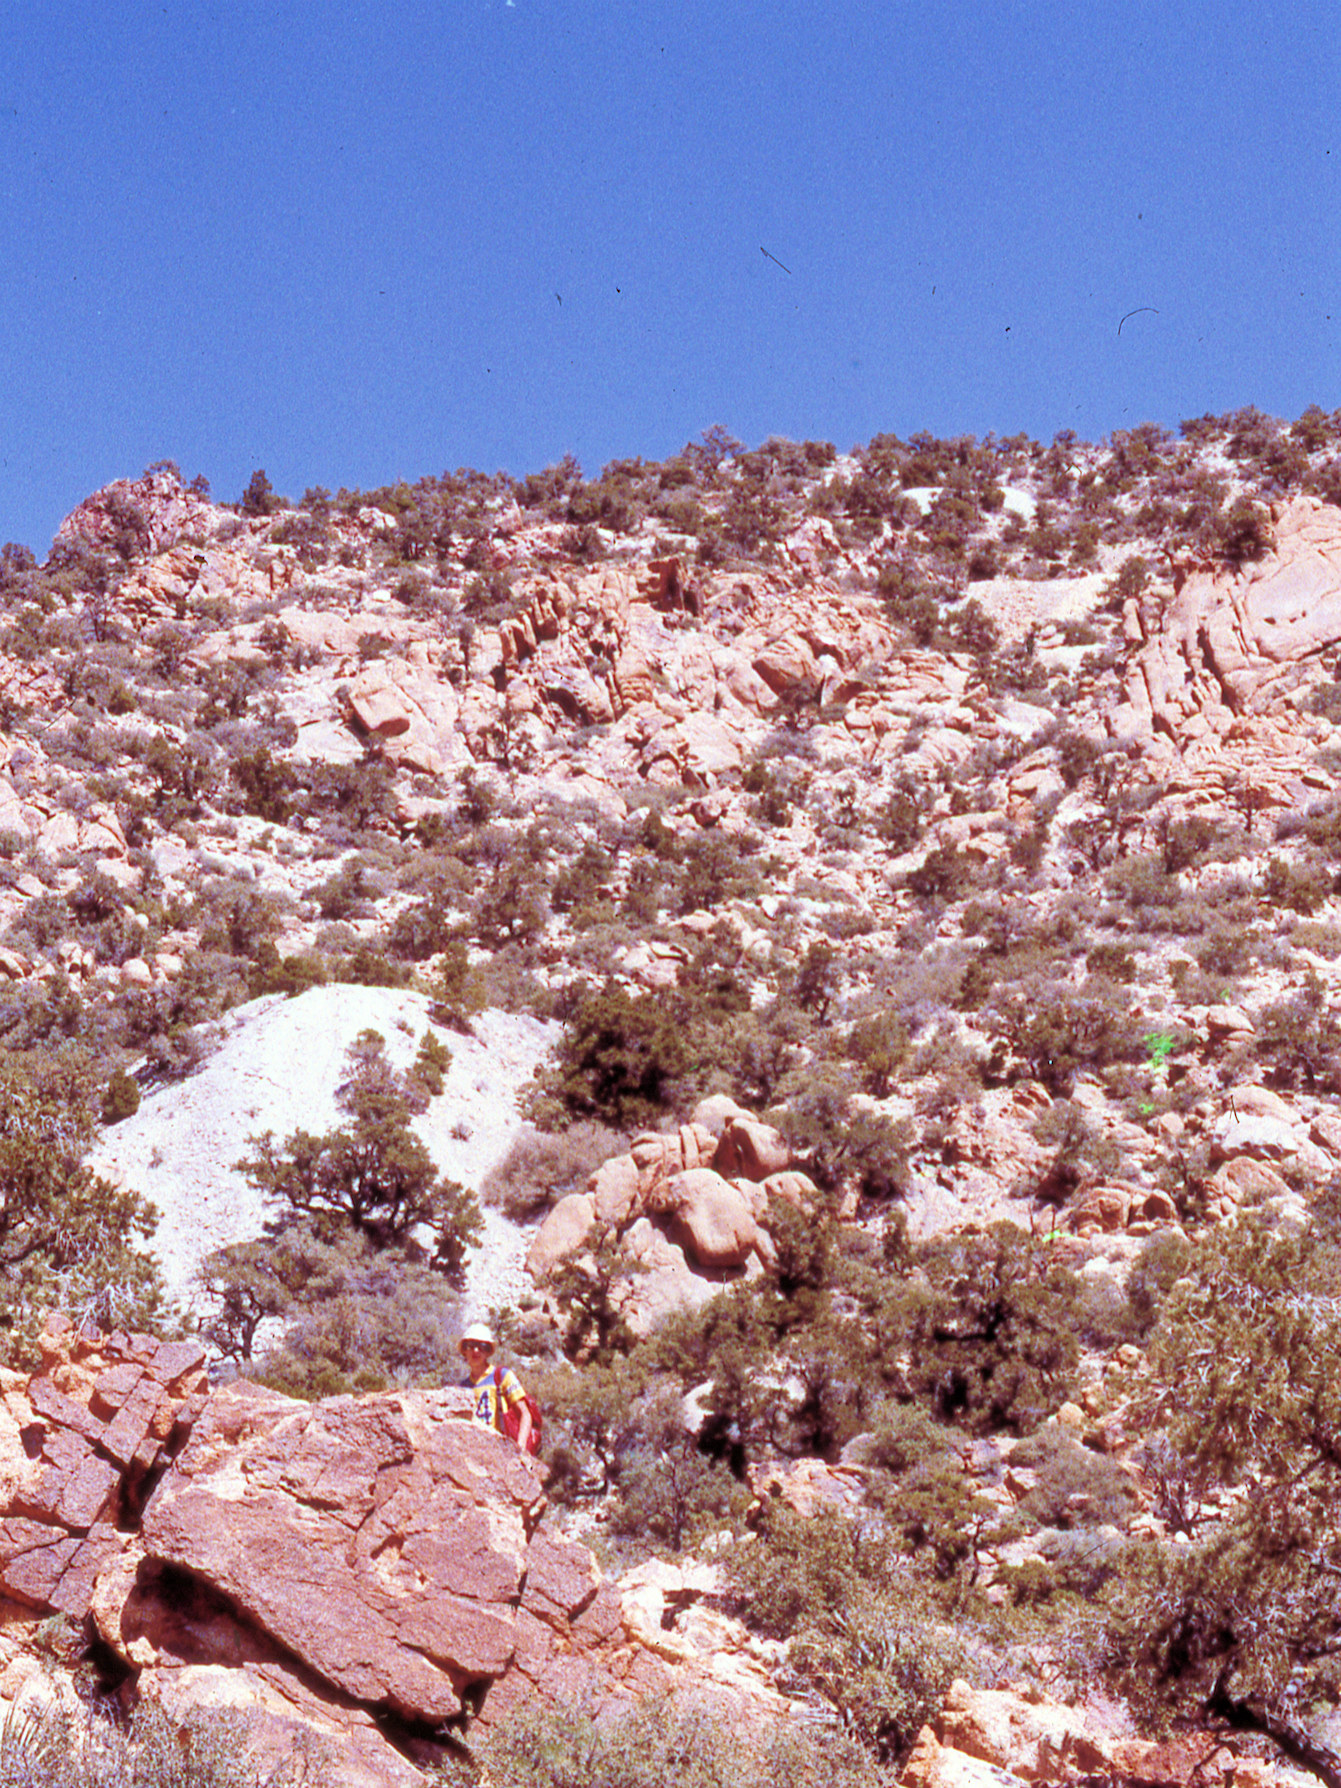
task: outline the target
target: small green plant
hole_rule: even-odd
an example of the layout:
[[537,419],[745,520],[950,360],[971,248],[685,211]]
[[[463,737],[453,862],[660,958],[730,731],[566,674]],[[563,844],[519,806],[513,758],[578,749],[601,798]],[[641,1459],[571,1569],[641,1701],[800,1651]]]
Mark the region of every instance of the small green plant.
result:
[[421,1039],[414,1063],[413,1076],[432,1097],[440,1096],[445,1089],[445,1075],[451,1064],[452,1058],[450,1050],[432,1031],[426,1030]]
[[134,1114],[139,1108],[141,1100],[140,1088],[134,1078],[123,1069],[118,1068],[112,1075],[104,1092],[102,1103],[102,1117],[105,1124],[112,1125]]

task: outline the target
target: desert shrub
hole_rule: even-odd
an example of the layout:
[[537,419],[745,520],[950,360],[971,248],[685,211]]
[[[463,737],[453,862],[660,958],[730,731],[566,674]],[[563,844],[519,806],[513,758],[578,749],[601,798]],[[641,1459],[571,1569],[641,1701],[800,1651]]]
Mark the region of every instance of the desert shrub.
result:
[[1103,1525],[1121,1525],[1133,1509],[1136,1499],[1131,1479],[1112,1458],[1085,1447],[1064,1428],[1050,1423],[1020,1442],[1011,1454],[1011,1464],[1034,1472],[1037,1481],[1020,1502],[1021,1515],[1036,1526],[1065,1529]]
[[1248,931],[1217,925],[1209,931],[1192,946],[1194,960],[1204,975],[1221,979],[1232,978],[1242,974],[1251,966],[1254,952],[1252,936]]
[[134,1114],[139,1108],[141,1098],[139,1086],[132,1076],[120,1067],[111,1075],[104,1092],[101,1107],[102,1121],[107,1125],[112,1125]]
[[892,1538],[874,1524],[854,1521],[826,1508],[812,1518],[801,1517],[781,1502],[768,1502],[762,1508],[757,1541],[739,1545],[730,1557],[731,1577],[748,1598],[747,1611],[751,1624],[770,1637],[787,1638],[808,1622],[820,1622],[843,1611],[859,1593],[862,1585],[872,1586],[888,1581],[895,1573],[898,1549]]
[[1121,859],[1108,870],[1105,878],[1109,891],[1115,899],[1139,911],[1151,907],[1171,907],[1178,904],[1182,891],[1176,875],[1170,874],[1161,859],[1153,856],[1135,856]]
[[274,758],[267,747],[262,746],[234,761],[230,768],[230,777],[236,791],[235,798],[239,809],[272,824],[284,824],[295,806],[295,792],[298,786],[298,772],[292,764]]
[[624,1427],[610,1466],[614,1495],[609,1518],[612,1531],[623,1536],[652,1537],[677,1554],[742,1513],[750,1494],[721,1460],[710,1457],[700,1447],[697,1435],[687,1427],[683,1399],[673,1386],[645,1395]]
[[1290,934],[1290,942],[1294,948],[1313,952],[1333,961],[1341,954],[1341,925],[1311,922],[1302,922],[1295,925]]
[[1053,1152],[1033,1188],[1034,1195],[1041,1203],[1063,1205],[1086,1179],[1114,1172],[1120,1163],[1117,1147],[1092,1124],[1082,1108],[1065,1098],[1057,1098],[1037,1116],[1032,1127],[1035,1140]]
[[355,857],[343,863],[336,873],[306,890],[306,897],[316,903],[322,918],[328,920],[341,920],[373,917],[376,911],[375,901],[387,893],[386,879],[375,872],[365,860]]
[[620,1133],[589,1119],[574,1123],[561,1133],[547,1133],[528,1128],[521,1130],[505,1156],[481,1182],[480,1197],[485,1204],[500,1207],[513,1221],[523,1221],[540,1214],[571,1193],[582,1190],[593,1171],[622,1148]]
[[737,1036],[736,1023],[749,997],[721,960],[713,936],[703,942],[682,986],[655,994],[634,995],[612,980],[597,988],[584,983],[564,997],[559,1010],[566,1023],[553,1065],[538,1074],[539,1089],[532,1116],[541,1125],[588,1117],[622,1131],[645,1127],[672,1105],[685,1102],[718,1075],[728,1078]]
[[1263,895],[1272,906],[1286,908],[1310,917],[1322,906],[1331,891],[1332,875],[1324,866],[1314,863],[1293,863],[1274,856],[1269,862],[1263,877]]
[[437,1385],[455,1380],[461,1371],[456,1345],[461,1323],[459,1296],[438,1271],[398,1250],[375,1249],[347,1232],[325,1243],[306,1225],[296,1225],[269,1241],[222,1250],[206,1262],[201,1276],[221,1305],[210,1333],[221,1344],[244,1337],[254,1309],[283,1319],[283,1335],[246,1368],[248,1375],[288,1395],[310,1399],[410,1385]]
[[1329,1001],[1326,988],[1316,975],[1311,972],[1297,993],[1268,1007],[1258,1021],[1254,1045],[1256,1053],[1268,1064],[1268,1082],[1275,1086],[1335,1092],[1341,1089],[1341,1022]]
[[294,997],[311,987],[325,984],[330,977],[323,956],[309,952],[282,956],[273,941],[265,938],[256,947],[252,967],[248,976],[248,990],[250,998],[257,998],[269,993],[281,993],[288,997]]
[[[702,1709],[687,1711],[679,1704],[648,1699],[621,1713],[592,1713],[576,1707],[551,1707],[529,1714],[525,1722],[506,1722],[484,1742],[480,1762],[494,1788],[771,1788],[775,1782],[824,1783],[827,1788],[888,1788],[893,1779],[856,1739],[832,1729],[800,1727],[794,1720],[774,1728],[744,1730],[739,1722],[727,1722]],[[443,1788],[459,1788],[459,1778],[446,1776]]]
[[421,1038],[411,1072],[411,1078],[430,1097],[440,1096],[445,1089],[445,1077],[452,1060],[450,1048],[430,1030],[425,1030]]
[[610,885],[614,865],[609,851],[596,841],[591,839],[584,841],[579,851],[558,871],[551,889],[550,901],[557,912],[571,912],[589,905],[606,893]]
[[58,1310],[95,1319],[107,1330],[115,1326],[151,1328],[165,1316],[161,1279],[156,1265],[141,1248],[158,1221],[152,1205],[132,1191],[115,1188],[85,1164],[95,1134],[91,1106],[96,1082],[81,1050],[45,1051],[0,1062],[0,1178],[6,1192],[0,1216],[0,1356],[10,1365],[34,1362],[34,1338],[46,1312]]
[[946,616],[943,628],[937,642],[939,649],[949,652],[964,652],[981,661],[989,659],[997,649],[1000,639],[999,628],[974,597]]
[[607,1358],[585,1360],[578,1369],[565,1361],[549,1367],[538,1365],[528,1369],[528,1383],[545,1410],[551,1497],[565,1503],[604,1496],[610,1488],[613,1463],[632,1419],[632,1413],[649,1384],[650,1368],[643,1349],[632,1353],[612,1352]]
[[1262,557],[1273,543],[1269,517],[1261,505],[1245,495],[1236,498],[1225,513],[1216,519],[1214,530],[1215,543],[1223,557],[1232,564],[1239,565]]
[[495,866],[471,904],[469,926],[471,933],[484,945],[495,950],[510,944],[524,944],[534,939],[544,930],[549,918],[545,876],[535,861],[527,862],[523,854]]
[[943,1582],[976,1568],[976,1553],[996,1513],[995,1505],[975,1489],[964,1467],[962,1433],[938,1423],[916,1405],[888,1404],[881,1409],[873,1434],[862,1445],[861,1460],[868,1473],[866,1500],[881,1512],[890,1530],[897,1534],[918,1563],[928,1561],[933,1576]]
[[412,902],[398,913],[384,934],[387,952],[399,961],[422,962],[445,951],[459,936],[462,928],[461,911],[465,899],[459,883],[466,880],[464,872],[458,877],[455,873],[445,873],[435,878],[424,898]]
[[[1147,1407],[1189,1489],[1190,1538],[1178,1548],[1138,1541],[1129,1548],[1122,1588],[1114,1598],[1114,1640],[1129,1682],[1144,1706],[1203,1719],[1209,1713],[1260,1731],[1306,1739],[1300,1720],[1314,1697],[1330,1704],[1334,1692],[1335,1574],[1338,1548],[1337,1441],[1341,1420],[1334,1361],[1337,1344],[1335,1243],[1329,1236],[1280,1234],[1261,1221],[1243,1218],[1213,1230],[1192,1252],[1169,1299],[1149,1352],[1155,1374]],[[1248,1495],[1224,1497],[1223,1490],[1242,1484]]]
[[1129,946],[1113,942],[1102,942],[1091,947],[1086,954],[1086,965],[1088,973],[1096,977],[1124,984],[1128,984],[1135,980],[1137,964],[1135,955]]
[[911,1053],[911,1039],[906,1022],[896,1013],[885,1011],[860,1018],[853,1025],[846,1040],[846,1054],[860,1067],[865,1091],[879,1099],[887,1096],[897,1076],[906,1065]]
[[183,817],[199,817],[219,778],[219,767],[213,760],[213,747],[197,738],[189,738],[179,744],[160,734],[155,736],[144,749],[143,760],[146,769],[156,782],[155,810],[161,823],[169,827]]
[[12,1708],[0,1729],[0,1788],[295,1788],[326,1761],[301,1744],[281,1766],[264,1765],[250,1752],[248,1721],[216,1710],[194,1710],[175,1722],[153,1701],[142,1702],[128,1721],[115,1721],[91,1710],[76,1718],[56,1706],[44,1707],[30,1700],[22,1711]]
[[897,1285],[890,1293],[882,1317],[882,1332],[901,1339],[911,1355],[909,1385],[939,1421],[983,1431],[1006,1428],[1018,1433],[1029,1432],[1064,1402],[1079,1353],[1075,1332],[1075,1308],[1079,1287],[1074,1274],[1050,1256],[1046,1248],[1009,1222],[997,1221],[984,1234],[951,1236],[926,1245],[918,1254],[924,1280]]
[[681,912],[686,913],[702,909],[717,910],[730,901],[739,899],[754,900],[765,890],[759,862],[751,860],[751,849],[757,849],[758,839],[745,835],[727,836],[714,831],[692,834],[683,847],[679,902]]
[[316,1136],[300,1129],[280,1144],[270,1131],[252,1139],[254,1151],[237,1165],[248,1181],[279,1207],[281,1225],[295,1216],[313,1222],[321,1233],[334,1234],[345,1225],[377,1247],[408,1247],[415,1228],[426,1225],[433,1233],[432,1264],[450,1277],[459,1274],[467,1251],[483,1232],[475,1194],[437,1173],[428,1151],[410,1127],[410,1119],[428,1103],[425,1095],[388,1065],[381,1037],[368,1031],[352,1046],[347,1059],[347,1078],[338,1091],[337,1102],[350,1119],[349,1127]]
[[200,950],[253,958],[262,942],[271,941],[284,930],[287,900],[248,881],[219,878],[205,884],[198,893],[192,917],[200,928]]
[[731,1570],[745,1597],[745,1616],[766,1634],[790,1638],[791,1667],[883,1761],[900,1762],[955,1677],[967,1671],[965,1653],[900,1570],[895,1545],[866,1525],[827,1511],[805,1519],[778,1503],[764,1504],[755,1540],[732,1554]]
[[787,1076],[778,1090],[782,1104],[769,1115],[786,1138],[794,1157],[822,1188],[834,1189],[850,1180],[869,1198],[882,1199],[899,1195],[908,1184],[908,1157],[914,1136],[909,1121],[873,1111],[856,1100],[857,1085],[850,1073],[831,1063],[811,1064]]
[[963,898],[977,885],[977,866],[967,852],[954,844],[935,845],[921,864],[906,873],[906,884],[917,897],[932,902],[943,903]]
[[1006,1037],[1033,1077],[1041,1081],[1055,1097],[1068,1095],[1078,1075],[1134,1058],[1137,1046],[1133,1025],[1124,1006],[1108,997],[1101,982],[1081,992],[1060,985],[1043,985],[1024,990],[1009,988],[993,992],[992,1022],[999,1035]]
[[361,943],[347,955],[335,958],[330,964],[331,978],[341,983],[382,987],[407,987],[413,982],[413,972],[408,966],[389,957],[385,949],[372,944]]
[[1127,1295],[1135,1339],[1143,1342],[1159,1319],[1166,1297],[1185,1269],[1189,1246],[1184,1236],[1164,1231],[1146,1239],[1128,1277]]

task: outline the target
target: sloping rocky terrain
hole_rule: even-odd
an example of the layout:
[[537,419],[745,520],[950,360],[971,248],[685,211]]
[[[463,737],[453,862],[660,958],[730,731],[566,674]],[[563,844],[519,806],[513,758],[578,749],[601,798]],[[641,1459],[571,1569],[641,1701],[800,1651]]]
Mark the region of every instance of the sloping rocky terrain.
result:
[[[1198,1770],[1337,1772],[1331,1753],[1337,1403],[1341,1028],[1337,1018],[1341,540],[1341,422],[1316,410],[1287,425],[1250,410],[1098,443],[879,438],[845,456],[816,441],[745,449],[716,430],[666,463],[618,462],[591,482],[569,461],[520,481],[460,471],[384,490],[278,498],[260,472],[234,507],[164,465],[93,495],[67,519],[44,565],[14,546],[0,553],[0,1043],[5,1077],[3,1275],[14,1457],[6,1548],[13,1686],[28,1680],[36,1613],[89,1633],[118,1692],[184,1708],[193,1672],[250,1672],[223,1693],[344,1746],[351,1780],[415,1779],[436,1722],[561,1700],[523,1615],[598,1660],[601,1695],[747,1677],[752,1718],[787,1705],[837,1723],[890,1780],[974,1780],[967,1758],[1035,1780],[1192,1780]],[[354,1664],[330,1654],[283,1547],[334,1557],[402,1471],[443,1487],[458,1326],[491,1308],[547,1412],[547,1470],[483,1517],[493,1613],[488,1664],[434,1637],[431,1693],[379,1658],[463,1590],[347,1563],[382,1638]],[[160,1380],[114,1336],[150,1330],[204,1364],[138,1465],[89,1426],[120,1419],[102,1376]],[[247,1534],[181,1512],[245,1479],[257,1496]],[[201,1601],[181,1620],[126,1594],[161,1571]],[[552,1570],[587,1585],[537,1616],[524,1587]],[[256,1546],[295,1593],[265,1606]],[[323,1494],[310,1444],[351,1475]],[[611,1612],[589,1644],[566,1635],[595,1606]]]

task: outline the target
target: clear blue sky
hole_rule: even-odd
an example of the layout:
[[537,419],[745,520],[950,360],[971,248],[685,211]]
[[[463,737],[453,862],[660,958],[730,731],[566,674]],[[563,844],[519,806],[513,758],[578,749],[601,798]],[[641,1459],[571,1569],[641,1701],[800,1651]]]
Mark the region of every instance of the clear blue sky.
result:
[[234,501],[256,466],[295,499],[311,484],[369,486],[464,465],[523,473],[574,451],[590,475],[614,457],[664,457],[718,421],[753,445],[771,433],[851,445],[880,432],[1102,434],[1251,403],[1280,416],[1341,406],[1341,26],[1335,1],[962,0],[734,5],[728,0],[219,0],[7,1],[0,20],[5,79],[0,85],[0,534],[44,553],[61,515],[97,485],[168,456]]

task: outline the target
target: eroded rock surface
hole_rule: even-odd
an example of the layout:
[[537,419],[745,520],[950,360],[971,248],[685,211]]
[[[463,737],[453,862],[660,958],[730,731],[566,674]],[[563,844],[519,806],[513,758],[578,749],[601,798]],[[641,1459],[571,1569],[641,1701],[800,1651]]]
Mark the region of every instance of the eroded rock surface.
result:
[[1173,600],[1165,605],[1156,594],[1129,605],[1128,631],[1142,643],[1128,670],[1126,726],[1156,726],[1182,745],[1222,737],[1238,718],[1264,715],[1301,682],[1310,661],[1341,638],[1341,511],[1312,497],[1299,496],[1281,508],[1275,519],[1275,542],[1259,561],[1240,567],[1206,564],[1179,578]]
[[[501,1676],[515,1649],[514,1619],[528,1572],[528,1534],[542,1503],[538,1467],[488,1430],[464,1418],[461,1393],[421,1393],[300,1405],[243,1387],[216,1392],[178,1462],[146,1509],[142,1532],[148,1555],[208,1581],[256,1625],[327,1680],[353,1697],[418,1719],[439,1720],[461,1712],[463,1689]],[[547,1573],[546,1590],[557,1613],[570,1616],[594,1593],[599,1577],[586,1549]]]
[[503,1437],[470,1421],[466,1391],[404,1392],[303,1404],[243,1382],[205,1394],[199,1347],[122,1335],[85,1340],[66,1325],[47,1333],[45,1365],[27,1381],[11,1373],[0,1394],[5,1515],[0,1525],[0,1590],[30,1611],[88,1622],[132,1674],[134,1691],[182,1715],[189,1707],[240,1707],[255,1717],[258,1749],[278,1757],[301,1741],[318,1757],[339,1754],[340,1780],[358,1788],[418,1781],[443,1722],[496,1724],[536,1698],[601,1705],[651,1693],[712,1694],[720,1705],[757,1716],[785,1711],[762,1666],[740,1651],[734,1624],[714,1616],[697,1636],[647,1643],[636,1595],[604,1580],[589,1549],[545,1527],[541,1469]]

